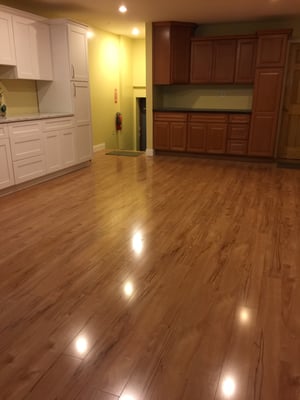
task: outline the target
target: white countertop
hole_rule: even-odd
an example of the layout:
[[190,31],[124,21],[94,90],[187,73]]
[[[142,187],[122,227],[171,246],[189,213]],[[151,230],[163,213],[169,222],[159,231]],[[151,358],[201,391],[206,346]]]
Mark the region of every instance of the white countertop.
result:
[[52,118],[68,117],[73,116],[73,114],[67,113],[37,113],[33,114],[28,114],[12,116],[2,117],[0,115],[0,124],[7,123],[15,122],[19,122],[31,120],[36,120]]

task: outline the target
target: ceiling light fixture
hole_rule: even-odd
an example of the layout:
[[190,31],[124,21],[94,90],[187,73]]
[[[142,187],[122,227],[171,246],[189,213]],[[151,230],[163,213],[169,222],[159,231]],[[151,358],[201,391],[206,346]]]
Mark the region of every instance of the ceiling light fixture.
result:
[[138,28],[134,27],[132,30],[132,35],[136,36],[140,34],[140,30]]
[[124,13],[128,12],[127,11],[127,7],[125,5],[121,5],[119,8],[119,12]]
[[93,31],[88,31],[86,35],[87,35],[87,39],[89,39],[93,38],[95,34],[94,33]]

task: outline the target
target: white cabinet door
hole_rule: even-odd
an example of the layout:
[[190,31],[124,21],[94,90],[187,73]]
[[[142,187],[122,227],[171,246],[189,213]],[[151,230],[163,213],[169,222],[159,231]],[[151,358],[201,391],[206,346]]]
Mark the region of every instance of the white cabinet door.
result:
[[92,158],[92,135],[90,119],[91,119],[90,112],[90,95],[88,82],[72,82],[73,86],[74,106],[74,113],[76,128],[76,141],[77,159],[78,163],[93,159]]
[[[52,119],[44,120],[42,124],[43,128],[43,133],[45,137],[45,145],[46,167],[47,173],[51,173],[70,165],[75,162],[74,147],[74,141],[71,139],[74,138],[74,133],[72,136],[71,132],[74,131],[74,122],[73,118],[59,118],[57,119]],[[71,146],[71,150],[67,148],[69,144]]]
[[92,158],[93,151],[92,149],[92,145],[91,126],[89,125],[84,125],[80,126],[76,126],[76,140],[77,158],[77,162],[79,163],[93,159]]
[[17,69],[17,77],[23,79],[37,79],[38,75],[38,70],[37,66],[38,62],[37,54],[37,50],[35,38],[35,33],[31,25],[35,22],[29,19],[17,16],[13,16],[13,26],[15,42],[16,53]]
[[16,65],[15,51],[13,34],[12,23],[12,19],[11,15],[1,11],[0,14],[0,34],[1,42],[0,61],[0,65]]
[[76,164],[75,140],[74,128],[69,128],[71,129],[66,129],[62,131],[61,132],[61,150],[62,164],[63,168],[66,168]]
[[11,154],[9,140],[8,138],[4,139],[0,139],[0,189],[1,189],[14,185],[14,179]]
[[62,168],[61,145],[61,135],[59,131],[53,131],[51,132],[47,132],[45,138],[45,145],[46,167],[46,171],[47,173],[51,173],[61,169]]
[[50,30],[48,25],[44,23],[37,22],[33,24],[32,28],[34,31],[35,38],[37,51],[38,65],[38,73],[36,79],[43,80],[52,80],[53,78],[52,56],[51,49],[50,34]]
[[70,24],[68,27],[69,47],[69,51],[71,74],[71,79],[81,81],[88,81],[89,77],[88,69],[87,30],[86,28],[75,25]]
[[35,21],[27,18],[17,16],[13,16],[13,27],[15,42],[17,73],[17,78],[37,80],[53,80],[52,56],[51,53],[50,30],[48,25],[44,23]]

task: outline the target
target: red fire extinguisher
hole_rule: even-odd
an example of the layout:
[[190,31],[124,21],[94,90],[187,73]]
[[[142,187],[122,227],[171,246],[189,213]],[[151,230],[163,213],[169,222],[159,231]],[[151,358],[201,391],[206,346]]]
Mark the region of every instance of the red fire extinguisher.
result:
[[121,131],[122,129],[122,114],[119,112],[117,112],[116,115],[116,129],[117,131]]

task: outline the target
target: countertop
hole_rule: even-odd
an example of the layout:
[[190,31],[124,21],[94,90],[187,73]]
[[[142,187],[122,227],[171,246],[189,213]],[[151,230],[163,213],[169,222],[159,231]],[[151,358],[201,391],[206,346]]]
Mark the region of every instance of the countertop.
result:
[[0,124],[6,123],[17,122],[46,119],[53,118],[68,117],[73,116],[73,114],[67,113],[37,113],[33,114],[29,114],[19,115],[14,116],[0,117]]
[[200,108],[202,109],[180,108],[166,108],[162,107],[160,108],[154,108],[153,111],[156,112],[197,112],[216,113],[231,113],[244,114],[248,114],[252,112],[251,108],[247,110],[245,109],[208,109]]

